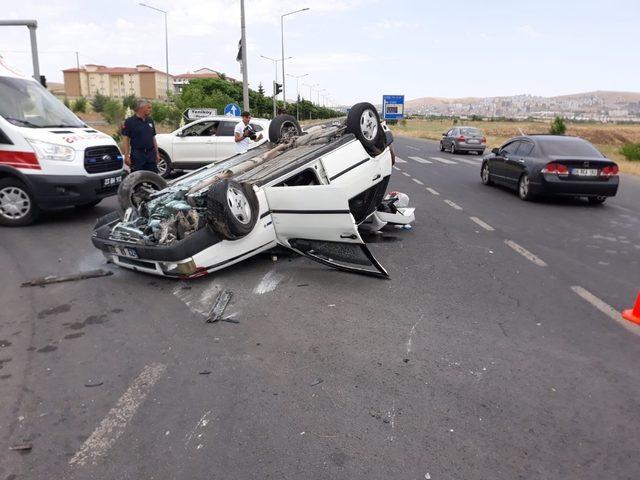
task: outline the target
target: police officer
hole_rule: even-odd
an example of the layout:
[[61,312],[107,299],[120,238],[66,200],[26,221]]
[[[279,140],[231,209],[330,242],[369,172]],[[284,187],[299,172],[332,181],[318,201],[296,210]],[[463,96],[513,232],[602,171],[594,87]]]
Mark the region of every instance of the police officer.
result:
[[123,145],[126,165],[130,167],[131,171],[146,170],[152,171],[158,173],[157,163],[160,158],[155,137],[156,133],[154,122],[150,116],[152,108],[151,103],[146,100],[139,100],[136,105],[135,114],[125,120],[122,132],[124,138]]

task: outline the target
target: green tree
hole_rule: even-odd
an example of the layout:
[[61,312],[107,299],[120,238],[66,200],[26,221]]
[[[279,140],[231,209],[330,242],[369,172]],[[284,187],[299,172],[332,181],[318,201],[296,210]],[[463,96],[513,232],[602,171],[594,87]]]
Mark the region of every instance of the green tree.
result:
[[104,107],[106,103],[109,99],[108,97],[100,93],[96,93],[94,97],[91,102],[93,109],[96,112],[102,112],[104,111]]
[[556,116],[550,127],[550,134],[555,135],[564,135],[566,131],[566,126],[564,121],[561,117],[557,116]]
[[264,96],[265,92],[262,82],[260,82],[258,88],[258,94]]
[[129,108],[133,111],[135,111],[137,100],[136,96],[133,94],[131,94],[125,97],[124,96],[122,103],[125,108]]
[[108,99],[104,105],[103,112],[102,112],[105,119],[109,124],[121,124],[124,119],[125,109],[121,102],[117,100],[113,99]]
[[87,99],[83,97],[79,97],[73,102],[72,106],[72,110],[75,112],[86,113],[87,107]]

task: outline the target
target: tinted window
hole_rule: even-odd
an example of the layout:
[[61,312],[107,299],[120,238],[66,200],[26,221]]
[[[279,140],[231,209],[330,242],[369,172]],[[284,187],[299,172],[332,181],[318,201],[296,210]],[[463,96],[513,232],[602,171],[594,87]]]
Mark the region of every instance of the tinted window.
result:
[[224,121],[226,122],[221,122],[218,129],[217,136],[234,136],[234,130],[235,126],[237,123],[232,122],[228,122]]
[[469,135],[480,136],[482,135],[481,131],[476,128],[461,128],[460,130],[461,134],[465,135]]
[[212,125],[215,129],[215,124],[218,122],[204,121],[206,122],[201,122],[186,128],[183,131],[183,136],[209,136],[213,134]]
[[578,138],[558,138],[556,139],[543,139],[539,140],[540,146],[546,155],[559,156],[601,157],[604,156],[594,147],[586,141]]
[[520,143],[519,141],[515,141],[510,143],[509,143],[502,147],[500,151],[501,154],[506,154],[513,155],[516,151],[517,150]]
[[517,155],[525,157],[530,155],[534,147],[533,143],[529,142],[520,142],[520,145],[517,151]]

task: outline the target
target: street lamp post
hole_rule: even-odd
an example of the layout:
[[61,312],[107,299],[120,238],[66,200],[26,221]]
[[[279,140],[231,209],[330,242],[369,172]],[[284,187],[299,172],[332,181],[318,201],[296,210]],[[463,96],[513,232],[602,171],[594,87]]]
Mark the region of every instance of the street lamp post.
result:
[[166,89],[167,103],[169,100],[169,75],[168,52],[168,38],[167,15],[167,11],[158,8],[144,3],[139,3],[139,5],[160,12],[164,14],[165,28],[165,50],[166,70],[165,75],[166,73]]
[[299,120],[299,100],[300,96],[299,89],[299,79],[309,75],[307,72],[306,74],[300,75],[294,75],[288,74],[286,75],[291,77],[296,78],[297,93],[296,102],[296,119]]
[[283,91],[283,104],[286,109],[286,103],[285,72],[285,68],[284,38],[283,29],[284,21],[284,17],[290,15],[300,12],[310,10],[306,7],[301,9],[286,13],[281,15],[281,44],[282,52],[281,59],[282,63]]
[[[260,57],[274,62],[275,72],[275,84],[277,84],[278,78],[278,70],[277,63],[283,60],[281,59],[276,59],[262,55],[260,55]],[[275,86],[274,84],[273,99],[273,116],[275,119],[276,113],[276,101]],[[285,59],[290,59],[294,57],[289,56]],[[284,86],[284,82],[283,80],[283,84]]]
[[[314,87],[319,87],[319,84],[304,84],[305,87],[306,85],[309,89],[309,100],[312,106],[313,106],[313,103],[312,90],[316,88]],[[311,113],[312,109],[310,109],[309,114],[309,119],[311,119]]]

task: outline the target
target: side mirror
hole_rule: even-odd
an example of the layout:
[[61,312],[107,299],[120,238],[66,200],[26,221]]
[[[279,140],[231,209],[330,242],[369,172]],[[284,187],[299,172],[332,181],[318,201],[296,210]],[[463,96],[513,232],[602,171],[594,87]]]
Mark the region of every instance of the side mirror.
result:
[[492,149],[491,152],[492,153],[495,155],[498,155],[499,153],[499,148],[496,147]]
[[441,136],[446,137],[447,136],[447,132],[441,134],[443,135]]

